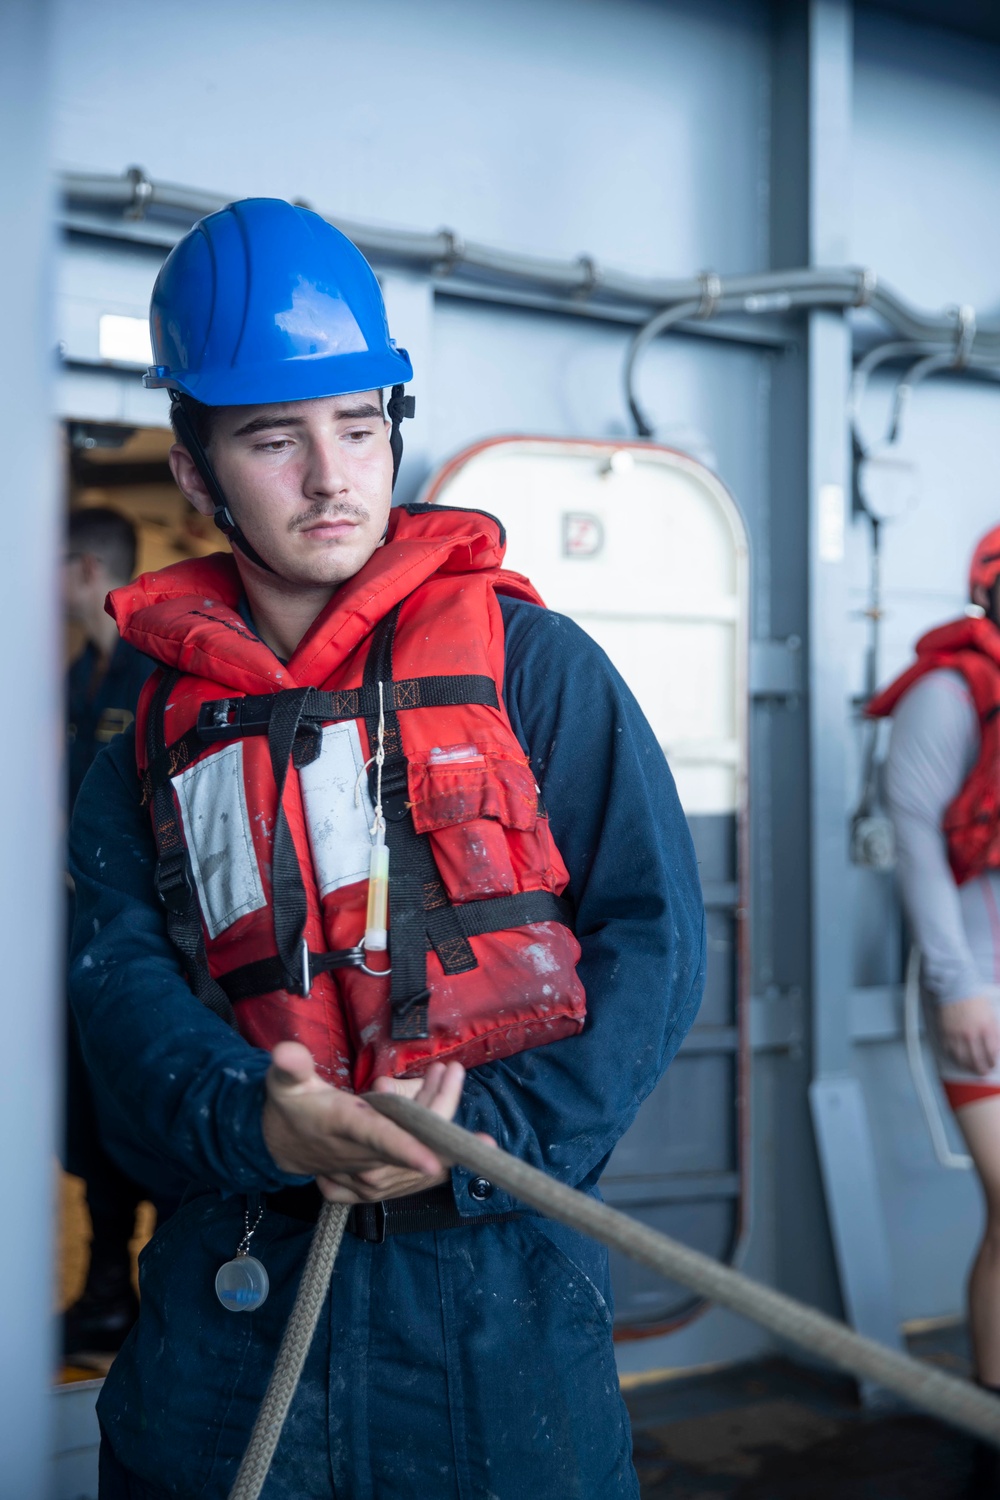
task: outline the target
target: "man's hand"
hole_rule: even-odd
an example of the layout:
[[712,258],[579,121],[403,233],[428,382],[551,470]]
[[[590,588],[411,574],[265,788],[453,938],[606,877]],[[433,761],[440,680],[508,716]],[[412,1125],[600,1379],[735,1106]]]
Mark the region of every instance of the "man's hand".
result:
[[992,1071],[1000,1054],[1000,1031],[993,1004],[986,996],[976,996],[966,999],[939,1005],[938,1020],[942,1043],[949,1057],[962,1068],[984,1076]]
[[[329,1174],[317,1179],[322,1192],[331,1201],[343,1203],[389,1199],[423,1191],[446,1181],[449,1175],[450,1164],[442,1164],[433,1174],[419,1173],[394,1165],[379,1166],[358,1172]],[[465,1074],[461,1065],[455,1062],[447,1063],[432,1063],[423,1078],[402,1080],[382,1076],[374,1081],[373,1092],[401,1094],[449,1121],[453,1118],[460,1100]]]
[[[288,1173],[314,1176],[323,1195],[331,1201],[349,1204],[411,1194],[447,1180],[448,1168],[432,1152],[369,1106],[363,1098],[333,1087],[316,1073],[312,1057],[300,1043],[282,1042],[273,1050],[262,1122],[264,1138],[275,1164]],[[375,1090],[400,1092],[449,1120],[453,1117],[461,1095],[465,1072],[458,1063],[435,1063],[421,1080],[376,1079]]]

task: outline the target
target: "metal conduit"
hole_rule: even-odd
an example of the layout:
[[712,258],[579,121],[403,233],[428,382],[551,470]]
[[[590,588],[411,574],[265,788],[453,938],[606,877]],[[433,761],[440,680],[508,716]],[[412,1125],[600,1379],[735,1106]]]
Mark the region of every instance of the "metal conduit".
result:
[[[909,341],[928,345],[928,352],[956,349],[967,325],[958,307],[933,314],[913,306],[867,268],[797,268],[719,278],[712,273],[681,279],[646,277],[604,266],[585,253],[574,260],[559,260],[514,252],[464,239],[448,228],[432,233],[389,228],[326,216],[369,256],[415,267],[437,275],[460,272],[466,279],[548,292],[575,302],[669,307],[692,302],[704,309],[709,284],[713,310],[752,314],[789,312],[810,308],[848,309],[867,307]],[[123,220],[155,222],[168,238],[177,239],[194,220],[232,201],[224,195],[149,179],[135,166],[121,176],[75,172],[61,174],[61,189],[67,210],[119,214]],[[978,323],[965,351],[965,367],[991,368],[1000,361],[1000,320]]]

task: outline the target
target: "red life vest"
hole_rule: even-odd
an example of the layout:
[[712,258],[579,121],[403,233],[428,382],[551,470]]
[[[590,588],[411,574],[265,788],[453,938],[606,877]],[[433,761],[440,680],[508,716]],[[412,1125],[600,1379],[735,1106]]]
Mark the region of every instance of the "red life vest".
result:
[[872,701],[865,712],[874,717],[888,716],[908,689],[926,673],[944,669],[959,672],[968,686],[980,723],[980,749],[978,759],[962,788],[945,812],[942,826],[947,839],[949,862],[958,885],[990,869],[1000,868],[1000,630],[988,618],[961,618],[930,631],[916,643],[917,661]]
[[[137,758],[159,850],[157,886],[193,989],[255,1044],[270,1050],[281,1038],[301,1040],[330,1079],[361,1092],[377,1074],[419,1075],[432,1060],[455,1058],[471,1066],[579,1032],[586,1012],[569,909],[560,898],[569,877],[552,839],[533,775],[503,705],[504,633],[497,591],[541,603],[528,581],[500,570],[505,541],[498,521],[474,512],[416,505],[393,510],[386,543],[334,596],[285,665],[247,628],[237,609],[243,590],[233,561],[224,555],[177,564],[113,592],[109,605],[124,637],[164,667],[146,685],[137,713]],[[367,897],[380,706],[385,756],[380,787],[390,851],[388,976],[362,950]]]

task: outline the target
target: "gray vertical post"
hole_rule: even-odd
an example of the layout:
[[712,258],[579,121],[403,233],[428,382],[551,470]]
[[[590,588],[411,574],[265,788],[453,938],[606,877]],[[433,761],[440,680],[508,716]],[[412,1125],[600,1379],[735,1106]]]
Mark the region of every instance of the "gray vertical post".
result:
[[49,283],[50,189],[48,146],[47,5],[44,0],[5,0],[0,7],[0,139],[5,145],[0,194],[0,327],[3,331],[2,406],[5,430],[3,583],[0,589],[0,638],[5,646],[3,732],[0,736],[0,777],[4,806],[0,867],[0,952],[3,956],[4,1041],[0,1066],[0,1171],[4,1207],[0,1251],[0,1315],[4,1354],[0,1384],[0,1497],[4,1500],[42,1500],[48,1492],[48,1412],[51,1407],[55,1111],[57,1066],[57,987],[63,940],[58,916],[60,819],[58,777],[61,728],[57,688],[59,603],[56,582],[60,540],[55,474],[58,441],[49,406],[51,289]]
[[[901,1344],[887,1239],[866,1107],[859,1080],[852,1075],[848,1000],[851,974],[846,745],[850,713],[844,645],[848,614],[845,548],[850,502],[850,462],[846,415],[851,356],[850,331],[844,318],[819,311],[810,315],[808,341],[809,683],[812,1051],[813,1073],[810,1100],[845,1311],[856,1328],[888,1345]],[[808,76],[809,100],[809,262],[816,267],[849,261],[851,86],[853,63],[852,10],[849,0],[811,0],[809,8]]]
[[[771,636],[801,635],[807,643],[809,692],[805,708],[772,713],[770,725],[776,812],[773,826],[776,984],[800,987],[811,997],[809,1057],[789,1059],[779,1105],[784,1146],[776,1190],[779,1218],[779,1281],[789,1292],[846,1314],[856,1327],[889,1344],[898,1344],[887,1243],[864,1100],[851,1068],[848,1003],[851,980],[846,747],[849,719],[845,655],[848,612],[843,554],[849,517],[850,477],[846,406],[851,354],[849,329],[839,314],[810,314],[802,347],[775,364],[772,419]],[[852,17],[849,0],[786,0],[775,5],[771,174],[771,265],[839,265],[849,261]]]

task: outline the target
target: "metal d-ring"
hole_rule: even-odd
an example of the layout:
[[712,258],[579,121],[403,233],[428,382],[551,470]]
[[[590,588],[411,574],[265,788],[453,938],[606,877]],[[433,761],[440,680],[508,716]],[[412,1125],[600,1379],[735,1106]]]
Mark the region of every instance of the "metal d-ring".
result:
[[361,971],[373,977],[386,977],[392,973],[392,967],[382,970],[374,970],[370,968],[362,961],[358,966]]

